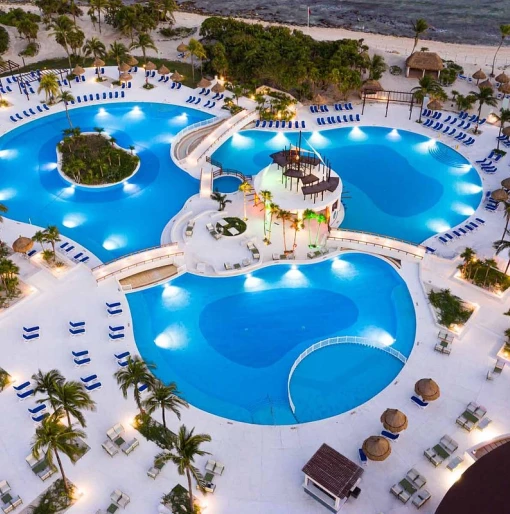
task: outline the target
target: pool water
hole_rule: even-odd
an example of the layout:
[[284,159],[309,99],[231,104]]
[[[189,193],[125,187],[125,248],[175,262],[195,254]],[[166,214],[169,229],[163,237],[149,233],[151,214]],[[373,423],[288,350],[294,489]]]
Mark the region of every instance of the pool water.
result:
[[43,226],[57,225],[63,234],[77,241],[105,261],[128,253],[160,244],[162,231],[170,219],[178,213],[187,199],[199,191],[199,182],[174,164],[170,157],[170,145],[174,135],[188,125],[209,118],[208,114],[179,106],[155,103],[117,103],[84,107],[70,110],[71,120],[84,132],[92,132],[95,127],[102,127],[124,148],[134,145],[141,162],[137,173],[122,184],[106,188],[86,189],[80,186],[74,187],[60,176],[56,168],[56,145],[62,138],[62,130],[69,127],[64,112],[40,118],[5,134],[0,140],[0,202],[8,206],[8,218]]
[[289,424],[326,418],[346,411],[367,401],[390,383],[402,368],[402,362],[378,349],[348,344],[318,350],[297,367],[291,383],[292,396],[296,409],[295,415],[291,412],[287,394],[287,379],[291,366],[301,352],[320,340],[339,335],[362,336],[389,344],[406,356],[410,355],[415,335],[415,319],[413,303],[405,283],[391,265],[376,257],[353,253],[319,263],[299,266],[282,264],[264,268],[245,276],[210,278],[186,274],[164,285],[128,295],[138,349],[145,360],[157,363],[156,375],[164,381],[176,381],[185,398],[196,407],[234,420],[262,424]]
[[[477,172],[461,154],[436,140],[411,132],[380,127],[356,127],[303,133],[302,148],[318,152],[330,161],[333,169],[340,175],[343,183],[343,201],[345,208],[345,220],[340,224],[345,228],[377,233],[419,243],[435,234],[449,229],[461,223],[475,211],[482,198],[481,180]],[[256,174],[272,162],[268,155],[298,141],[299,134],[293,133],[248,130],[235,134],[214,152],[213,157],[226,168],[237,169],[247,175]]]
[[213,190],[224,194],[228,194],[237,192],[242,181],[235,176],[221,176],[214,179],[213,186]]

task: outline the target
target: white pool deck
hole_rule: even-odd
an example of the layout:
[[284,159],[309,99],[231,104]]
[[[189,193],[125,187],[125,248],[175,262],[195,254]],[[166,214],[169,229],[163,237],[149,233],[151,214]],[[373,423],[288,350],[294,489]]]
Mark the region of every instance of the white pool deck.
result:
[[[208,514],[325,514],[326,510],[303,492],[301,468],[324,441],[356,462],[362,440],[381,431],[380,415],[387,407],[400,409],[408,415],[409,425],[385,462],[369,462],[362,479],[360,498],[348,502],[341,512],[363,514],[414,512],[411,502],[403,506],[388,490],[414,466],[426,479],[432,498],[420,511],[433,514],[443,496],[465,467],[449,472],[444,464],[435,469],[422,454],[446,433],[459,443],[458,455],[479,442],[510,431],[510,409],[508,402],[510,371],[506,368],[500,377],[490,383],[485,377],[489,367],[493,366],[509,320],[501,314],[510,308],[510,294],[497,298],[452,278],[459,261],[427,255],[421,265],[405,262],[400,272],[405,279],[415,302],[417,321],[416,343],[408,362],[394,383],[364,405],[346,413],[323,421],[293,426],[259,426],[230,421],[193,408],[183,413],[182,423],[213,436],[206,449],[226,466],[223,476],[217,478],[216,494],[204,497]],[[86,265],[76,266],[60,278],[23,260],[22,279],[38,291],[0,316],[0,364],[21,383],[38,370],[57,368],[70,380],[92,372],[98,375],[104,387],[92,394],[98,405],[97,413],[86,413],[89,452],[74,466],[64,457],[67,474],[84,494],[69,512],[73,514],[89,514],[109,505],[109,495],[117,487],[132,497],[126,513],[157,513],[160,497],[178,483],[186,484],[170,463],[155,481],[145,475],[159,449],[128,426],[137,410],[131,398],[124,401],[112,376],[117,367],[112,353],[126,349],[136,354],[128,305],[114,278],[97,285]],[[26,409],[34,404],[33,398],[19,404],[12,387],[0,394],[0,479],[6,479],[27,505],[49,486],[33,474],[24,460],[29,453],[34,427]],[[205,218],[216,215],[214,201],[193,197],[175,224],[170,223],[162,236],[163,243],[174,232],[185,252],[189,270],[198,262],[207,262],[210,274],[224,263],[249,256],[241,237],[215,241],[205,230]],[[426,301],[422,283],[449,288],[465,300],[480,306],[447,356],[433,351],[438,330]],[[476,214],[487,221],[486,226],[446,248],[433,241],[427,243],[445,257],[452,257],[468,245],[487,257],[492,255],[491,242],[501,237],[504,217],[498,213],[488,214],[481,207]],[[367,107],[362,123],[414,130],[434,137],[438,135],[409,120],[407,109],[391,106],[389,118],[384,118],[384,105]],[[141,444],[130,456],[109,457],[101,447],[107,429],[119,421]],[[488,415],[494,422],[483,432],[466,433],[454,421],[470,401],[476,401],[488,408]],[[139,73],[124,100],[181,102],[191,94],[186,88],[170,93],[159,87],[149,92],[141,89],[143,78]],[[441,387],[441,397],[423,411],[409,401],[416,380],[432,376]],[[120,300],[125,313],[113,320],[128,327],[125,342],[108,342],[108,321],[103,303]],[[467,149],[460,145],[459,149],[470,161],[485,157],[493,147],[497,128],[485,126],[475,145]],[[9,244],[21,234],[29,235],[37,228],[5,220],[0,235]],[[496,189],[508,170],[509,156],[503,158],[494,176],[482,176],[484,190]],[[272,245],[265,247],[258,242],[263,264],[271,261],[271,253],[283,251],[279,228],[274,228]],[[179,227],[181,216],[199,216],[193,238],[185,244]],[[92,364],[82,369],[74,368],[70,351],[86,349],[91,352]],[[32,343],[21,342],[22,325],[41,325],[41,339]],[[68,321],[86,320],[87,332],[83,337],[71,338],[66,330]],[[73,94],[94,93],[102,87],[89,80],[73,88]],[[261,238],[261,220],[256,216],[243,238]],[[16,127],[7,117],[16,109],[0,110],[0,132]],[[242,212],[242,195],[238,192],[226,211],[238,215]],[[307,233],[300,232],[297,259],[305,259]],[[311,130],[318,128],[306,107],[299,115]],[[8,96],[17,108],[27,106],[23,97],[17,93]],[[169,414],[169,425],[175,430],[180,423]],[[79,125],[78,110],[73,110],[73,120]],[[207,456],[196,463],[203,470]]]

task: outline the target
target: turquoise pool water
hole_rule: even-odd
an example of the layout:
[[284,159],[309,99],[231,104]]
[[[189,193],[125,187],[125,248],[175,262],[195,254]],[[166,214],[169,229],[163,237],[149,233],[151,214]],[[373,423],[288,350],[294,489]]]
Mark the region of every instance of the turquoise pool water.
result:
[[150,103],[117,103],[109,105],[96,105],[70,110],[71,120],[84,132],[93,131],[94,127],[100,127],[116,138],[119,145],[127,149],[132,144],[141,161],[139,172],[123,184],[109,188],[87,189],[72,186],[61,177],[56,169],[56,145],[62,138],[62,130],[69,127],[64,112],[40,118],[6,134],[0,139],[0,201],[9,207],[8,218],[44,226],[51,224],[57,225],[63,234],[77,241],[105,261],[138,250],[159,244],[163,227],[180,210],[187,199],[198,192],[199,182],[173,164],[170,155],[170,144],[173,136],[187,125],[212,117],[192,109],[174,105]]
[[233,193],[237,192],[242,181],[235,176],[221,176],[214,179],[213,186],[213,190],[222,193],[226,194]]
[[164,285],[128,295],[138,348],[143,358],[157,364],[156,375],[165,381],[176,381],[187,400],[196,407],[230,419],[259,424],[289,424],[320,419],[338,414],[365,402],[391,383],[403,366],[399,360],[377,349],[347,344],[317,351],[298,366],[290,385],[296,409],[295,417],[290,409],[287,394],[287,379],[291,366],[300,353],[315,342],[338,335],[362,336],[389,344],[406,356],[410,354],[415,337],[415,319],[413,303],[404,281],[389,264],[375,257],[361,254],[346,254],[341,257],[311,265],[279,265],[268,267],[247,275],[224,278],[209,278],[186,274]]
[[[303,148],[321,153],[330,161],[334,170],[342,177],[344,191],[345,219],[342,223],[342,227],[382,234],[418,243],[437,233],[447,230],[462,222],[475,211],[482,198],[482,185],[478,173],[462,155],[440,142],[412,132],[379,127],[351,127],[303,133]],[[234,135],[214,152],[213,158],[222,163],[225,168],[237,169],[247,175],[256,174],[270,163],[270,154],[298,141],[298,133],[273,132],[249,130]]]

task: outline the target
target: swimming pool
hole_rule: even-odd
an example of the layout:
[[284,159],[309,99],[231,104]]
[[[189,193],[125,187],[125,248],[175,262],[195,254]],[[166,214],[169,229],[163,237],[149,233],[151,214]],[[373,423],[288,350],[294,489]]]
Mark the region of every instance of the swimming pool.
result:
[[388,344],[406,356],[412,351],[415,333],[415,317],[413,303],[404,281],[387,262],[369,255],[353,253],[318,263],[298,266],[281,264],[263,268],[245,276],[210,278],[186,274],[164,285],[128,295],[138,349],[145,360],[157,363],[156,376],[165,381],[176,381],[185,398],[196,407],[227,418],[256,424],[290,424],[320,419],[344,412],[368,400],[389,384],[403,367],[401,362],[378,349],[346,344],[317,351],[298,366],[290,384],[296,412],[294,417],[288,402],[287,379],[291,366],[300,353],[315,342],[337,335],[362,336]]
[[[419,243],[435,234],[449,229],[462,222],[476,210],[482,198],[481,180],[477,172],[461,154],[440,142],[412,132],[381,127],[355,127],[303,133],[302,145],[306,149],[315,150],[331,161],[332,167],[341,177],[344,191],[345,219],[341,225],[346,228],[377,233]],[[293,133],[248,130],[235,134],[214,152],[213,158],[222,163],[225,168],[237,169],[247,175],[256,174],[270,163],[269,154],[295,143],[300,135]]]
[[140,169],[134,176],[118,186],[90,189],[72,186],[56,171],[56,145],[62,138],[62,130],[69,127],[64,112],[41,118],[7,133],[0,140],[0,201],[9,207],[8,217],[19,221],[28,222],[42,226],[57,225],[63,234],[77,241],[105,261],[131,252],[160,244],[161,234],[168,221],[178,213],[187,199],[199,191],[199,182],[173,164],[169,151],[173,136],[186,126],[211,117],[207,114],[180,106],[155,103],[117,103],[84,107],[70,110],[71,120],[85,132],[92,132],[95,127],[102,127],[109,134],[115,137],[119,145],[126,148],[133,144],[140,159]]
[[213,190],[221,193],[228,194],[237,192],[242,182],[241,179],[235,176],[231,176],[225,175],[226,176],[221,176],[214,179],[213,186]]

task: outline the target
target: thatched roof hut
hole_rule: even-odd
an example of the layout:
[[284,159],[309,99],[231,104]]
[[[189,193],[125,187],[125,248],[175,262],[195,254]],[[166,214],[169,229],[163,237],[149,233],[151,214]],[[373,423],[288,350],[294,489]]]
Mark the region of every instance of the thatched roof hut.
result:
[[417,381],[415,385],[415,390],[416,394],[422,397],[424,401],[428,402],[436,400],[440,397],[440,389],[438,385],[435,381],[430,378],[425,378]]
[[224,90],[225,92],[225,87],[221,84],[218,81],[211,89],[211,91],[217,93],[222,93]]
[[72,72],[75,75],[80,76],[78,75],[82,75],[85,73],[85,69],[78,65],[76,65]]
[[120,72],[126,72],[130,70],[131,66],[129,66],[126,62],[125,64],[124,62],[120,64],[119,69]]
[[501,182],[501,186],[506,189],[510,189],[510,176],[509,178],[503,179]]
[[478,85],[479,80],[485,80],[487,77],[485,73],[480,69],[479,70],[475,72],[472,76],[472,78],[476,79]]
[[188,50],[188,46],[183,43],[185,42],[181,42],[177,47],[177,51],[180,52],[186,52]]
[[184,81],[184,76],[182,75],[177,71],[175,71],[170,77],[171,80],[175,82],[181,82],[183,79]]
[[122,73],[119,78],[120,81],[123,82],[128,82],[132,80],[132,75],[128,73]]
[[504,83],[499,87],[499,91],[504,94],[510,94],[510,83]]
[[380,83],[381,82],[379,82],[375,80],[368,80],[362,85],[361,90],[364,91],[374,91],[372,92],[380,91],[384,91],[384,89]]
[[364,442],[362,448],[364,452],[368,459],[375,461],[384,461],[391,453],[391,446],[389,442],[385,437],[379,436],[369,436]]
[[444,107],[443,106],[437,99],[435,99],[433,100],[427,104],[427,108],[433,110],[440,110]]
[[158,67],[152,62],[150,61],[149,60],[145,66],[145,70],[150,71],[152,71],[156,69]]
[[397,409],[386,409],[381,416],[380,420],[386,430],[396,433],[400,432],[406,429],[408,425],[408,421],[406,415]]
[[488,80],[486,80],[478,84],[478,86],[480,89],[485,88],[489,88],[492,90],[494,89],[494,85]]
[[163,65],[159,68],[158,73],[161,75],[167,75],[171,72],[170,71],[165,65]]
[[101,67],[105,65],[105,61],[99,58],[96,58],[93,63],[93,66],[96,67]]
[[441,70],[445,69],[442,59],[437,53],[431,52],[416,52],[407,58],[406,63],[406,77],[421,78],[426,75],[430,75],[435,78],[439,78]]
[[138,60],[134,57],[133,56],[129,56],[127,60],[127,64],[129,64],[131,66],[136,66],[138,64]]
[[498,189],[491,192],[491,198],[497,202],[503,201],[507,201],[508,199],[508,193],[503,189]]
[[208,79],[204,78],[202,78],[198,83],[196,87],[199,88],[206,88],[210,87],[212,83]]
[[510,77],[503,72],[502,73],[497,76],[496,76],[495,80],[500,83],[504,84],[508,84],[506,83],[510,82]]
[[12,246],[14,252],[21,253],[26,253],[30,251],[33,247],[33,240],[30,238],[21,236],[15,240]]

